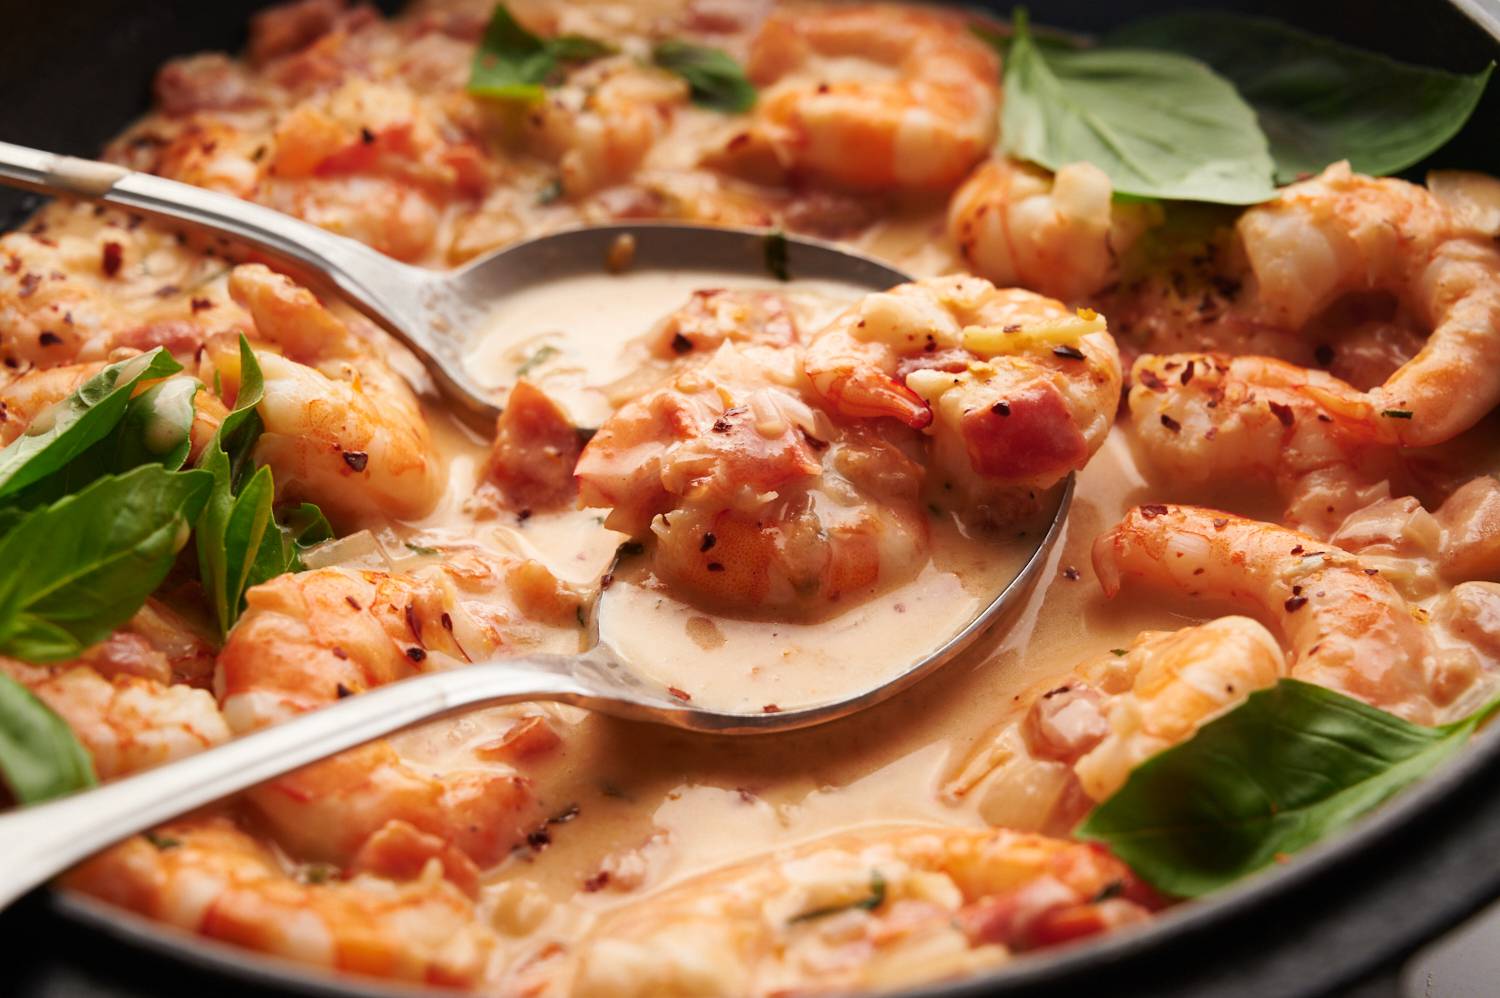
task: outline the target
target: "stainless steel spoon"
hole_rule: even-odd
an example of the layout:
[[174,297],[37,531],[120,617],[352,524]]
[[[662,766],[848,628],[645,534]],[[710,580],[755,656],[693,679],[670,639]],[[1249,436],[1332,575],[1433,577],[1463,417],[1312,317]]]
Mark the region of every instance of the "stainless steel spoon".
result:
[[[590,621],[593,648],[578,655],[530,655],[419,676],[353,697],[179,761],[59,800],[0,814],[0,907],[113,842],[323,758],[423,722],[481,706],[540,700],[560,701],[627,719],[722,735],[782,732],[838,720],[892,697],[955,658],[999,620],[1018,607],[1044,568],[1065,523],[1073,492],[1072,477],[1052,492],[1053,512],[1019,572],[971,621],[889,680],[844,699],[772,713],[737,713],[692,707],[634,671],[599,640],[597,605]],[[516,245],[444,276],[396,263],[357,243],[238,199],[100,163],[66,158],[0,143],[0,183],[100,200],[244,241],[325,278],[420,355],[448,394],[477,418],[491,423],[497,410],[468,380],[460,365],[461,331],[508,291],[545,279],[599,269],[620,235],[633,236],[637,267],[763,273],[767,233],[675,225],[619,225],[565,232]],[[786,239],[786,266],[792,275],[885,288],[907,278],[882,264],[818,242]]]
[[54,154],[0,141],[0,184],[44,193],[98,201],[254,247],[298,274],[329,286],[410,348],[429,370],[439,388],[475,428],[491,433],[499,410],[492,397],[467,374],[462,361],[467,336],[509,294],[535,284],[577,274],[599,274],[622,239],[633,242],[631,269],[682,269],[767,274],[767,254],[785,252],[785,272],[798,279],[836,281],[884,290],[910,277],[878,261],[817,241],[750,230],[666,223],[628,223],[569,230],[517,243],[444,273],[402,264],[358,242],[246,200],[110,164]]

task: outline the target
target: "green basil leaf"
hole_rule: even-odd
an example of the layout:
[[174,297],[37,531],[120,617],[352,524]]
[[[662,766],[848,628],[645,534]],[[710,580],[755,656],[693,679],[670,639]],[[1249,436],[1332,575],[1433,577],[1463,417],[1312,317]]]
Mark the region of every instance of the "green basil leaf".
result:
[[470,94],[485,98],[531,102],[542,98],[545,85],[561,61],[587,61],[612,53],[613,48],[602,42],[576,35],[568,35],[545,39],[532,33],[515,20],[504,4],[497,4],[473,59],[467,89]]
[[130,400],[123,417],[113,436],[105,441],[110,447],[113,470],[122,471],[147,463],[158,463],[170,470],[182,469],[190,453],[192,427],[195,415],[194,400],[202,385],[195,379],[184,377],[165,380]]
[[234,610],[230,618],[236,618],[242,606],[244,592],[251,586],[282,573],[286,570],[286,560],[282,555],[281,533],[273,526],[272,507],[274,496],[274,484],[271,469],[264,465],[254,473],[234,498],[226,521],[223,542],[225,553],[226,577],[225,602]]
[[135,388],[141,381],[160,378],[180,370],[180,366],[164,348],[159,347],[149,352],[105,367],[68,396],[37,415],[24,433],[0,452],[0,498],[12,496],[45,477],[60,470],[106,436],[121,421]]
[[1424,159],[1451,139],[1470,117],[1481,97],[1495,63],[1468,75],[1409,65],[1298,31],[1274,21],[1219,12],[1193,11],[1149,19],[1129,26],[1109,36],[1106,43],[1172,51],[1199,58],[1231,81],[1256,111],[1269,142],[1278,181],[1286,184],[1344,158],[1356,171],[1372,175],[1394,174]]
[[0,540],[0,565],[25,567],[0,574],[0,653],[35,662],[59,661],[74,657],[131,618],[166,575],[187,537],[187,526],[201,509],[210,484],[209,476],[195,472],[170,472],[159,465],[148,465],[119,476],[105,476],[79,492],[31,513]]
[[1029,32],[1024,11],[1017,10],[1005,68],[1001,139],[1004,152],[1054,170],[1078,161],[1092,162],[1107,174],[1118,194],[1245,205],[1272,197],[1273,164],[1254,112],[1229,83],[1200,61],[1180,55],[1143,49],[1101,48],[1072,50],[1036,42]]
[[335,535],[331,525],[319,507],[311,503],[304,502],[292,509],[284,512],[279,523],[280,529],[289,544],[288,571],[303,571],[305,567],[300,556],[302,551],[333,539]]
[[1265,867],[1343,827],[1432,770],[1463,747],[1477,726],[1500,706],[1499,700],[1460,721],[1440,727],[1419,726],[1319,686],[1288,679],[1250,695],[1244,704],[1204,725],[1190,740],[1159,753],[1136,768],[1122,788],[1095,809],[1076,831],[1079,837],[1103,842],[1141,877],[1166,894],[1187,898],[1200,896]]
[[16,800],[23,804],[35,803],[95,785],[97,781],[89,755],[63,720],[22,685],[0,674],[0,776]]
[[746,76],[741,66],[724,51],[669,38],[653,47],[652,60],[654,64],[679,76],[689,83],[692,101],[701,106],[728,113],[742,113],[753,107],[757,97],[756,89]]

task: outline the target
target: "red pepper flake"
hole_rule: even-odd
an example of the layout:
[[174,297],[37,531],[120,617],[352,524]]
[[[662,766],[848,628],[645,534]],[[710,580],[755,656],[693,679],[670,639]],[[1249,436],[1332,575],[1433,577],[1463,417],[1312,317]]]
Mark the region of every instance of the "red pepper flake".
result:
[[678,354],[684,354],[693,350],[693,344],[687,337],[680,332],[675,333],[671,341],[671,347],[674,352]]
[[191,312],[195,313],[209,309],[213,307],[213,303],[209,299],[203,298],[191,298],[190,303]]
[[1002,400],[994,403],[991,407],[991,412],[1002,417],[1008,417],[1011,413],[1011,408],[1008,402]]
[[1081,575],[1077,568],[1071,565],[1065,567],[1062,571],[1062,576],[1069,581],[1076,581],[1080,579]]
[[1067,685],[1064,685],[1048,691],[1043,694],[1043,699],[1050,699],[1055,696],[1071,691],[1071,686]]
[[360,604],[353,596],[346,596],[345,600],[354,610],[359,611],[363,609]]
[[724,564],[717,562],[709,562],[706,567],[709,572],[720,572],[724,571]]
[[1180,377],[1180,384],[1186,386],[1190,384],[1195,374],[1195,362],[1189,359]]
[[1293,555],[1300,555],[1304,553],[1304,546],[1299,543],[1295,547],[1291,549],[1290,554]]
[[712,431],[718,433],[727,433],[732,428],[731,417],[744,410],[739,407],[733,407],[725,411],[712,425]]
[[1284,427],[1292,427],[1294,420],[1294,413],[1290,406],[1272,401],[1268,401],[1267,403],[1270,410]]
[[1053,348],[1054,355],[1065,359],[1081,361],[1085,359],[1085,355],[1075,347],[1068,345],[1061,345]]
[[361,141],[367,145],[373,144],[376,139],[375,134],[367,127],[361,127],[360,132]]
[[1169,512],[1169,508],[1165,505],[1161,504],[1149,504],[1139,507],[1140,514],[1146,519],[1153,519],[1159,516],[1165,515]]
[[1222,530],[1226,528],[1228,523],[1228,518],[1216,518],[1212,521],[1213,525],[1216,530]]
[[1325,423],[1333,423],[1333,418],[1325,413],[1318,413],[1316,417],[1318,421]]
[[415,640],[421,642],[421,632],[419,623],[417,617],[414,603],[408,603],[405,608],[404,613],[405,621]]
[[1002,331],[1006,333],[1014,333],[1019,332],[1022,328],[1020,324],[1009,324],[1002,327]]
[[444,629],[450,632],[453,630],[453,622],[450,614],[446,611],[441,613],[440,621]]
[[21,279],[18,297],[23,298],[27,298],[34,294],[42,279],[40,275],[34,272],[27,272]]
[[1181,424],[1176,420],[1163,412],[1160,417],[1160,422],[1165,428],[1171,432],[1176,433],[1180,432],[1181,428]]
[[101,263],[103,273],[108,277],[115,277],[121,269],[123,258],[123,246],[118,242],[110,241],[103,244]]
[[1378,575],[1378,569],[1371,568],[1367,568],[1363,570],[1364,574],[1372,577]]
[[1292,613],[1302,608],[1308,601],[1307,597],[1301,596],[1294,596],[1287,599],[1283,605],[1287,613]]
[[355,472],[363,472],[367,466],[368,462],[368,453],[360,451],[343,451],[342,457],[346,465]]
[[766,704],[762,709],[763,713],[773,714],[781,712],[781,708],[778,705],[774,704]]
[[60,336],[53,332],[49,331],[43,331],[39,336],[39,342],[41,346],[46,347],[57,345],[63,342]]
[[342,699],[353,695],[352,691],[342,683],[337,683],[335,691],[337,699]]
[[666,691],[673,697],[684,702],[688,702],[692,699],[689,693],[674,686],[669,686]]
[[1166,389],[1166,385],[1154,372],[1149,369],[1142,369],[1138,376],[1139,382],[1149,389],[1155,392],[1164,392]]
[[336,658],[343,660],[348,660],[348,654],[345,650],[338,646],[333,646],[331,649],[331,653]]
[[610,872],[606,870],[601,870],[585,880],[582,885],[582,889],[586,892],[592,893],[600,891],[610,882],[611,876]]
[[717,541],[716,535],[712,532],[706,532],[703,537],[700,546],[700,552],[706,552],[710,550],[716,545]]
[[158,288],[154,294],[158,297],[164,299],[169,298],[181,292],[180,287],[174,284],[167,284]]
[[406,656],[413,662],[423,662],[428,655],[425,650],[416,646],[410,646],[405,651]]

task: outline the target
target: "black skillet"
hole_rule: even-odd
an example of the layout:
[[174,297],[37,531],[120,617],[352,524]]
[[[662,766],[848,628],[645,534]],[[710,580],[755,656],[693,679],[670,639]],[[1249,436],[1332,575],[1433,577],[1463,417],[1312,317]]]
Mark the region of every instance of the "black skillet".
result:
[[[1500,732],[1491,728],[1459,759],[1348,833],[1228,892],[1168,913],[1143,929],[1068,950],[1020,960],[995,975],[923,990],[931,998],[1089,994],[1125,998],[1270,998],[1358,993],[1363,996],[1395,994],[1393,970],[1415,949],[1500,896]],[[152,73],[167,57],[205,49],[238,50],[255,0],[173,3],[168,0],[0,0],[0,139],[87,156],[146,107]],[[20,998],[222,998],[264,994],[411,995],[407,990],[321,977],[267,957],[173,932],[104,907],[38,892],[0,916],[0,993]],[[1194,5],[1265,14],[1326,36],[1416,63],[1472,72],[1497,54],[1500,10],[1491,0],[1409,3],[1228,0]],[[1145,0],[1053,0],[1031,6],[1035,22],[1096,33],[1142,16],[1178,8]],[[1500,172],[1500,87],[1492,87],[1465,131],[1413,175],[1434,164]],[[0,229],[24,216],[31,203],[10,191],[0,191]]]

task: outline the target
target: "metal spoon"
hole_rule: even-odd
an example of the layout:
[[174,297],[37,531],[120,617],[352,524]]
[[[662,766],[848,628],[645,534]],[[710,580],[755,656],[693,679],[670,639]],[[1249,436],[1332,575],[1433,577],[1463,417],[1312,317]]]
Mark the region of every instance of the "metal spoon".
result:
[[246,200],[102,162],[62,156],[0,141],[0,184],[45,193],[98,201],[251,246],[298,274],[328,285],[410,348],[429,370],[441,391],[475,427],[491,433],[499,409],[489,394],[467,374],[462,359],[467,336],[509,293],[573,274],[599,274],[622,239],[634,242],[630,268],[711,270],[767,275],[767,253],[785,251],[785,271],[799,279],[836,281],[884,290],[910,277],[882,263],[826,243],[762,231],[667,223],[630,223],[569,230],[517,243],[444,273],[403,264],[358,242]]
[[[113,842],[331,755],[417,724],[480,706],[539,700],[561,701],[619,717],[721,735],[782,732],[832,721],[884,701],[951,661],[1007,613],[1017,609],[1042,571],[1066,520],[1074,485],[1071,477],[1054,491],[1051,519],[1019,572],[975,617],[923,657],[884,682],[847,698],[774,713],[737,713],[693,707],[638,674],[598,639],[598,606],[590,616],[592,648],[578,655],[530,655],[423,675],[353,697],[182,760],[69,797],[0,815],[0,907]],[[450,397],[490,424],[498,409],[475,390],[460,366],[461,331],[509,290],[571,273],[596,272],[621,234],[635,237],[636,266],[764,273],[765,233],[678,225],[619,225],[565,232],[513,246],[444,276],[394,262],[362,245],[242,200],[100,163],[61,157],[0,143],[0,181],[40,191],[91,198],[230,236],[323,276],[421,356]],[[885,288],[907,278],[882,264],[815,241],[786,239],[786,266],[793,275]]]

